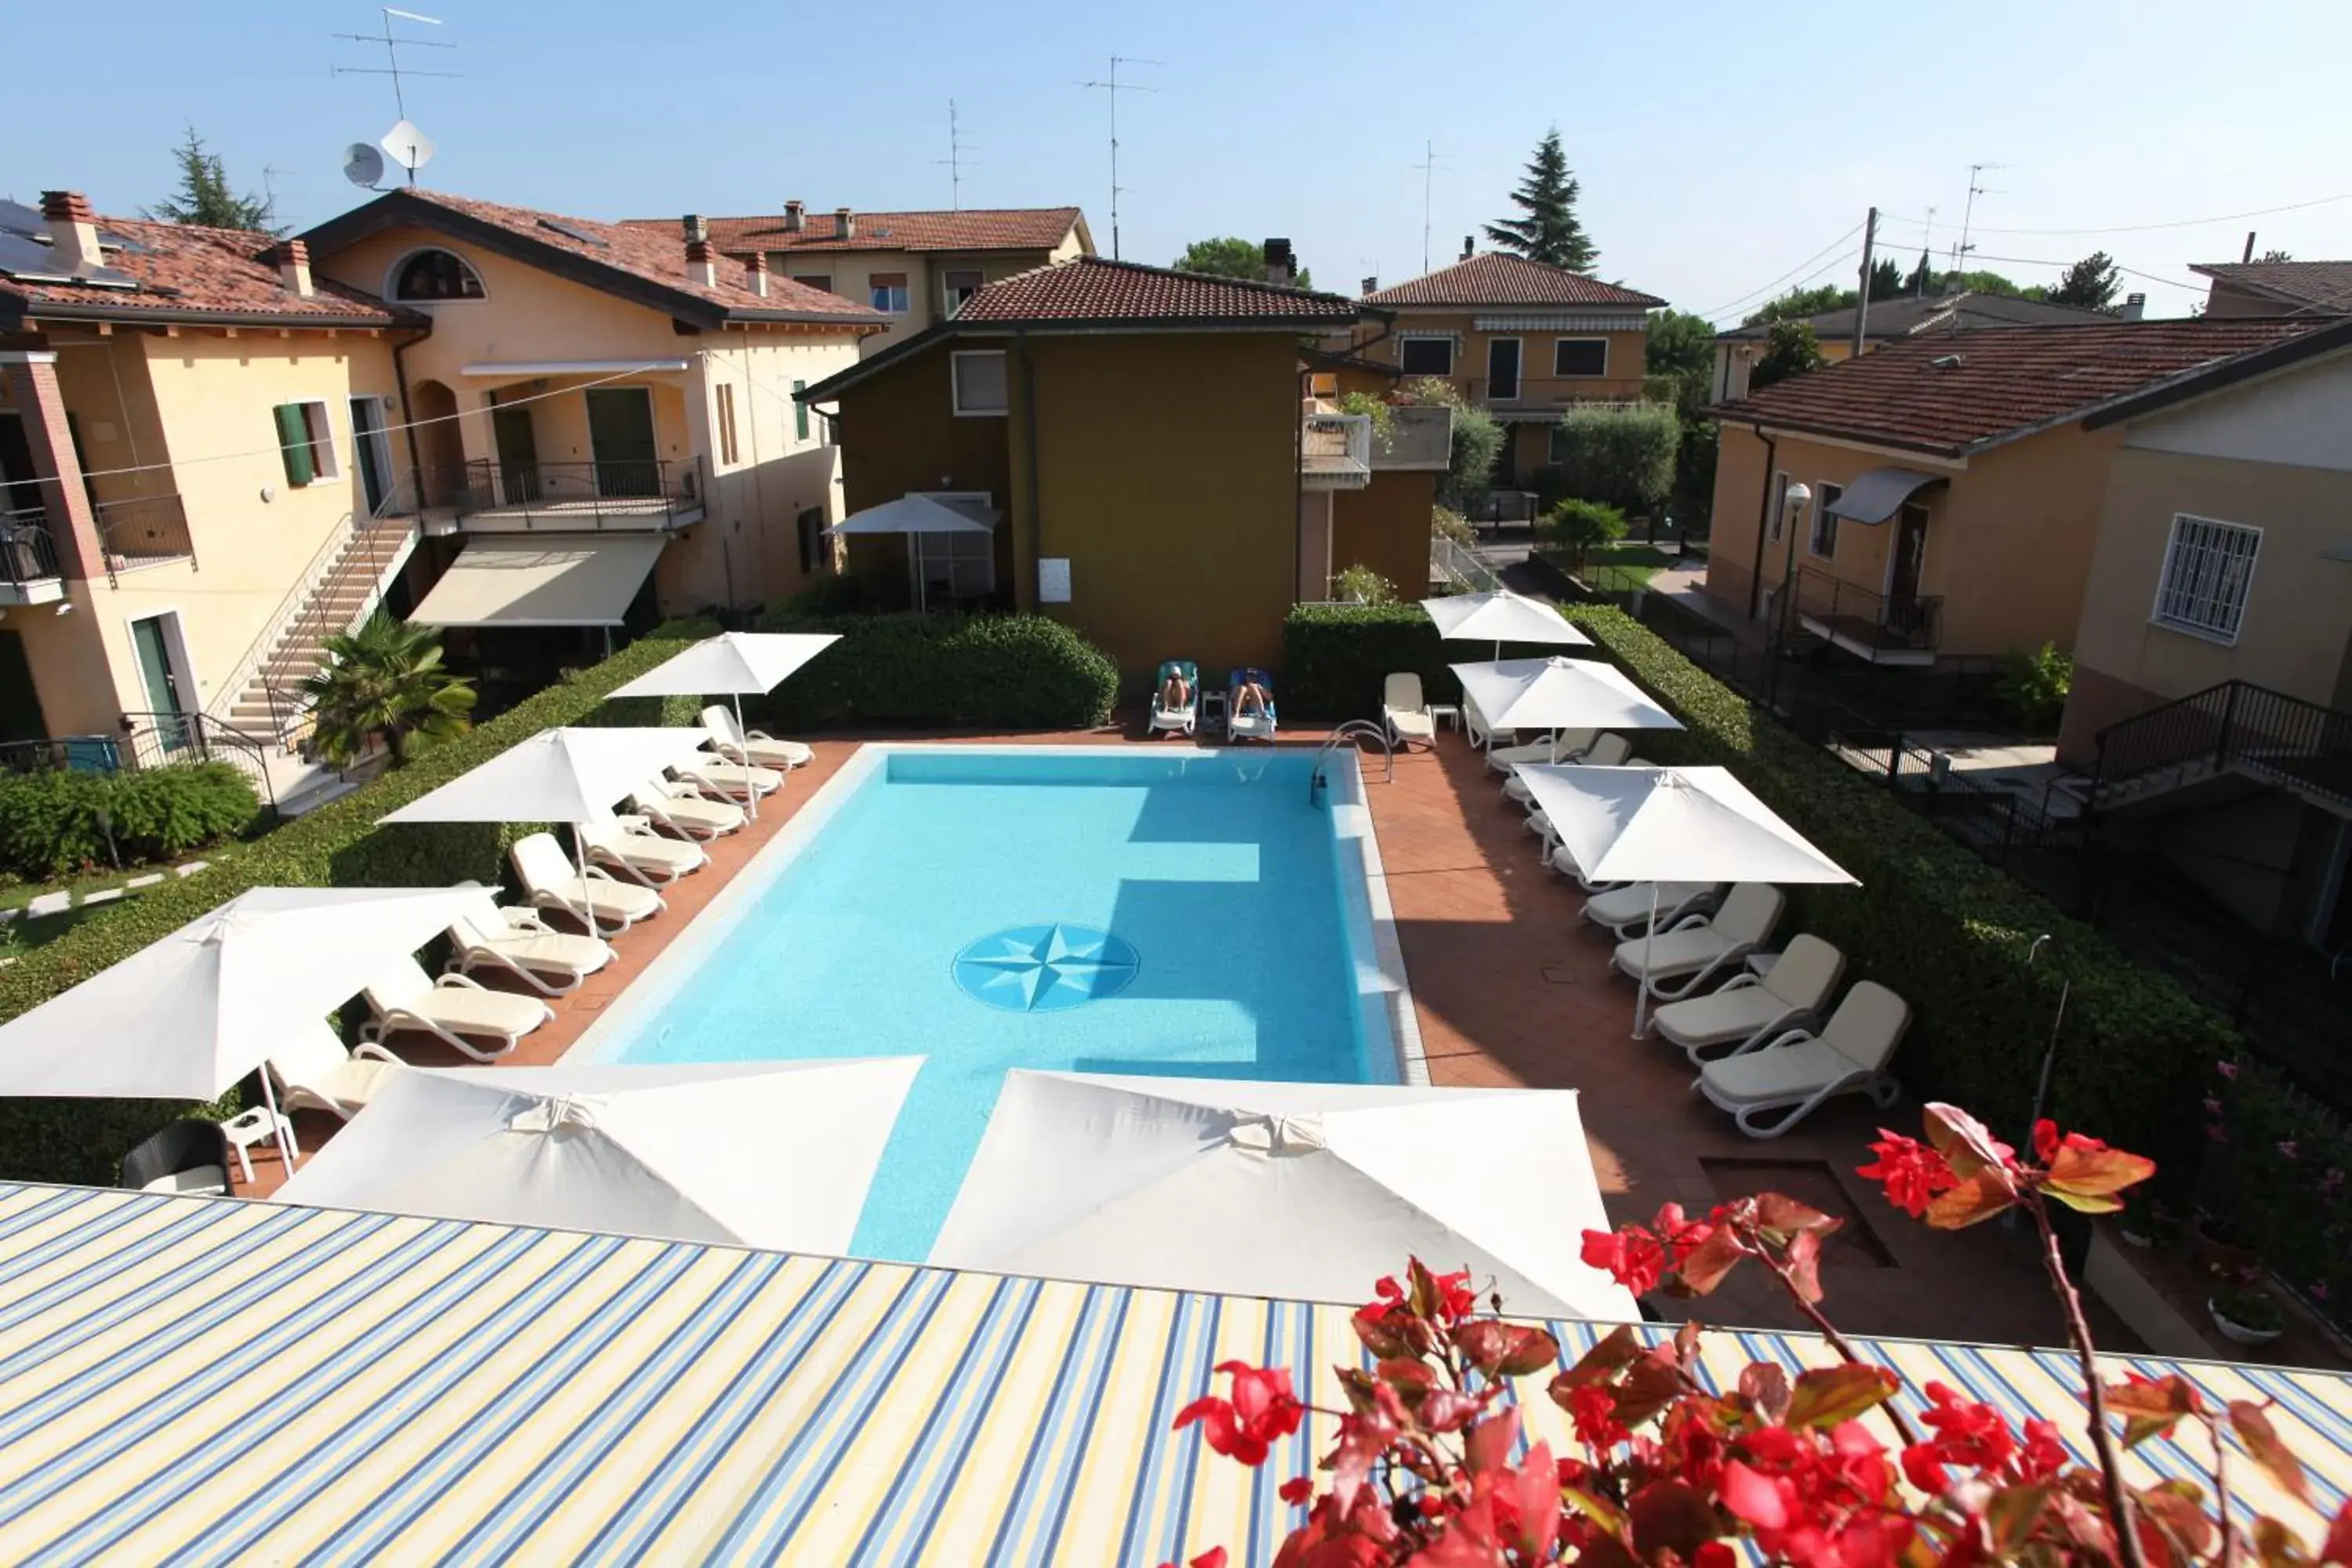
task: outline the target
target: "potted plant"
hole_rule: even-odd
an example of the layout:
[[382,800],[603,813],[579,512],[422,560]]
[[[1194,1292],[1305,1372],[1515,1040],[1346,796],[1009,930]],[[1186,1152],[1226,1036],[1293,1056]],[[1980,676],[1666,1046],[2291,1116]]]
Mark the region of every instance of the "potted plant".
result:
[[2284,1331],[2284,1312],[2278,1301],[2261,1283],[2258,1273],[2251,1268],[2234,1274],[2220,1285],[2207,1301],[2209,1312],[2219,1332],[2233,1342],[2250,1346],[2265,1344],[2278,1339]]
[[2126,1243],[2136,1247],[2168,1250],[2180,1239],[2182,1227],[2177,1215],[2159,1201],[2133,1206],[2117,1217],[2117,1232]]

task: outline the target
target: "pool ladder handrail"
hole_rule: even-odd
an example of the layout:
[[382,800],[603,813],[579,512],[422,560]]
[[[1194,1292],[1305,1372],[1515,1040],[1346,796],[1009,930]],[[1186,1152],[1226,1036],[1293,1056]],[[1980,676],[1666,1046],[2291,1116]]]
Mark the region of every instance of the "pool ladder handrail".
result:
[[1394,748],[1385,725],[1373,721],[1357,720],[1349,721],[1335,729],[1318,750],[1309,785],[1309,804],[1318,804],[1328,784],[1324,772],[1324,761],[1327,755],[1344,742],[1360,752],[1360,741],[1368,735],[1380,742],[1385,760],[1385,783],[1394,783]]

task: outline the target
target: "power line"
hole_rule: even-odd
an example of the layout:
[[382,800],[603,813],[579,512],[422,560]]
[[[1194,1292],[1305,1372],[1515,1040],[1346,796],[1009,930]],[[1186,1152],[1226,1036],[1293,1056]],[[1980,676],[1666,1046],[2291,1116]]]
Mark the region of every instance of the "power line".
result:
[[1860,232],[1862,226],[1858,224],[1837,238],[1778,278],[1759,288],[1748,291],[1723,305],[1700,312],[1702,316],[1710,320],[1730,310],[1737,309],[1756,299],[1769,294],[1823,256],[1843,245]]
[[[2296,211],[2352,200],[2352,191],[2347,193],[2267,208],[2191,219],[2171,220],[2138,225],[2090,227],[1980,227],[1977,232],[2011,235],[2087,236],[2147,232],[2206,226]],[[1917,225],[1923,220],[1908,217],[1894,218],[1888,214],[1890,220]]]

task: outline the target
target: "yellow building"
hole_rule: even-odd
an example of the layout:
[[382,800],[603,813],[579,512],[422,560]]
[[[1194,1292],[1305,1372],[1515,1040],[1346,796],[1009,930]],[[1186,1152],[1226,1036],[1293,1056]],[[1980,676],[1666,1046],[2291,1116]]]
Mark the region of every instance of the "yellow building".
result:
[[[1877,664],[1922,665],[2074,643],[2119,430],[2091,423],[2099,411],[2168,380],[2308,331],[2311,322],[2189,321],[1977,330],[1951,338],[1910,339],[1713,408],[1721,434],[1706,590],[1721,604],[1778,631],[1808,633],[1853,657]],[[1799,484],[1810,494],[1801,510],[1787,500]]]
[[1467,403],[1486,408],[1512,431],[1496,477],[1498,485],[1528,486],[1536,470],[1559,460],[1552,434],[1565,410],[1582,403],[1633,403],[1645,396],[1647,314],[1666,301],[1633,289],[1503,252],[1472,254],[1466,243],[1461,261],[1397,286],[1364,294],[1361,304],[1393,318],[1393,329],[1356,345],[1361,354],[1394,364],[1407,379],[1431,375],[1450,382]]
[[[720,253],[740,262],[763,255],[770,273],[867,307],[884,318],[887,330],[866,342],[869,353],[922,331],[947,317],[981,287],[1033,268],[1096,253],[1090,233],[1079,207],[862,212],[845,206],[830,212],[809,212],[801,201],[789,201],[779,215],[708,218],[710,239]],[[674,231],[677,220],[630,220],[630,226]]]
[[1328,597],[1331,574],[1358,560],[1396,574],[1409,594],[1426,584],[1431,501],[1451,443],[1446,410],[1399,409],[1388,442],[1376,441],[1370,416],[1339,414],[1316,389],[1301,341],[1344,330],[1360,319],[1359,306],[1337,296],[1083,257],[984,287],[954,317],[806,390],[808,404],[836,406],[848,504],[856,514],[913,494],[940,497],[994,523],[992,532],[851,535],[848,569],[886,594],[929,603],[998,604],[1066,619],[1133,671],[1170,658],[1192,658],[1213,668],[1277,661],[1282,621],[1294,602]]
[[2352,261],[2257,261],[2250,259],[2242,263],[2192,264],[2189,269],[2210,279],[2204,315],[2218,318],[2284,315],[2339,317],[2352,314]]
[[2352,900],[2343,895],[2352,863],[2352,321],[2339,320],[2126,399],[2084,422],[2116,439],[2074,647],[2077,664],[2060,735],[2059,760],[2095,779],[2095,815],[2112,847],[2148,851],[2252,924],[2336,953],[2352,941]]

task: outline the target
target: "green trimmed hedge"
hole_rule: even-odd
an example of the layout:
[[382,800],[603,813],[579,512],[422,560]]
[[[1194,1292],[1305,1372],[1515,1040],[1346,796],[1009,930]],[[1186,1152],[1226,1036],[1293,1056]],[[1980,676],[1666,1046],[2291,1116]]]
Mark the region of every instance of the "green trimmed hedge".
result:
[[[2023,1131],[2063,980],[2072,982],[2053,1091],[2053,1113],[2063,1122],[2158,1159],[2170,1185],[2192,1174],[2201,1148],[2200,1104],[2213,1061],[2237,1052],[2234,1032],[2167,977],[2130,962],[2096,932],[1952,839],[1873,783],[1762,713],[1620,610],[1578,605],[1564,612],[1638,682],[1677,713],[1687,731],[1643,736],[1643,752],[1660,761],[1730,766],[1758,795],[1863,881],[1864,889],[1794,889],[1783,931],[1814,931],[1849,955],[1848,979],[1876,978],[1906,997],[1916,1014],[1897,1066],[1908,1089],[1969,1107],[2006,1135]],[[1284,697],[1309,712],[1352,715],[1376,711],[1381,678],[1391,669],[1420,669],[1434,701],[1458,688],[1444,667],[1471,645],[1442,643],[1419,607],[1312,606],[1295,612],[1285,632],[1291,680]],[[2054,936],[2040,964],[2027,965],[2028,945],[2042,931]]]
[[0,775],[0,872],[37,880],[61,879],[118,858],[124,867],[170,860],[236,834],[253,823],[260,807],[250,781],[227,763],[205,762],[103,773],[55,770]]
[[1018,729],[1088,729],[1108,722],[1118,689],[1118,671],[1112,658],[1064,623],[1041,616],[811,616],[788,604],[757,620],[759,631],[838,633],[842,639],[766,698],[745,707],[763,722],[790,729],[875,723]]
[[[410,764],[250,842],[225,847],[206,870],[86,915],[81,923],[0,972],[0,1019],[13,1018],[136,952],[247,889],[262,886],[431,886],[473,879],[496,885],[505,878],[505,847],[532,828],[527,825],[376,826],[376,820],[543,729],[561,725],[689,723],[698,706],[692,700],[605,700],[607,693],[716,629],[704,622],[667,624],[613,658],[536,695],[460,738],[434,746]],[[133,1142],[192,1108],[167,1100],[0,1100],[0,1177],[108,1184],[116,1180],[120,1157]]]

